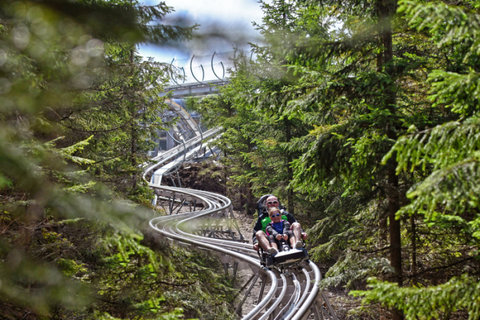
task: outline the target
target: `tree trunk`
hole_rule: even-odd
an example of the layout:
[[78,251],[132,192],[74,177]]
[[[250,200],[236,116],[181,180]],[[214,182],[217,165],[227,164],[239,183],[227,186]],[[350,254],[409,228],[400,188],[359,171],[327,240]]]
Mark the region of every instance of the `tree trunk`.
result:
[[[390,242],[390,263],[394,270],[394,281],[398,283],[399,286],[402,286],[403,279],[402,266],[401,230],[400,220],[396,219],[396,212],[400,209],[400,205],[398,189],[398,177],[395,172],[396,161],[389,161],[388,175],[387,201],[388,205],[387,209],[388,211]],[[403,315],[400,310],[394,309],[392,312],[392,320],[399,320],[403,319]]]
[[[136,99],[135,94],[131,87],[128,88],[129,94],[131,99],[129,108],[131,120],[130,125],[130,160],[132,167],[132,172],[131,183],[132,193],[137,187],[137,166],[138,168],[137,161],[137,139],[138,141],[137,125],[135,120],[136,118],[136,103],[137,103]],[[130,62],[133,66],[134,62],[134,51],[132,48],[130,51]]]
[[[390,259],[390,263],[394,270],[394,277],[399,286],[402,286],[402,279],[401,230],[400,221],[395,218],[395,214],[400,208],[399,188],[398,177],[395,171],[397,164],[393,156],[387,164],[387,180],[388,185],[386,189],[387,207],[387,214],[389,221]],[[391,22],[397,6],[396,0],[378,0],[377,4],[378,12],[379,35],[383,49],[383,68],[385,72],[391,79],[389,85],[386,85],[384,90],[385,104],[385,108],[389,110],[392,115],[396,113],[396,94],[394,86],[395,79],[393,61],[392,26]],[[387,136],[392,140],[396,140],[397,136],[395,129],[394,116],[392,120],[387,122],[386,129]],[[403,320],[403,313],[395,308],[392,312],[392,320]]]
[[[287,181],[289,182],[293,180],[293,170],[290,165],[293,159],[292,158],[291,154],[287,152],[285,159],[285,165],[287,172]],[[294,199],[293,191],[289,188],[287,191],[287,202],[288,206],[287,210],[292,214],[295,212]],[[288,144],[291,140],[292,135],[291,132],[291,127],[290,123],[287,118],[284,121],[285,135],[285,139]]]
[[[132,185],[131,186],[133,191],[136,189],[137,185],[137,176],[136,172],[137,164],[136,158],[137,152],[137,130],[136,128],[134,119],[132,119],[131,126],[131,135],[130,148],[131,156],[130,154],[131,159],[131,163],[133,170],[131,181]],[[132,116],[133,118],[133,113]]]
[[410,218],[411,232],[411,244],[412,248],[411,257],[411,266],[412,280],[415,284],[416,281],[417,265],[417,254],[416,249],[417,251],[416,244],[416,229],[415,218],[413,215]]
[[389,171],[387,199],[388,205],[389,230],[390,236],[390,262],[395,271],[394,279],[401,287],[403,278],[402,271],[401,241],[401,227],[400,222],[395,216],[396,212],[400,209],[398,190],[398,178],[395,173],[393,160],[390,166]]

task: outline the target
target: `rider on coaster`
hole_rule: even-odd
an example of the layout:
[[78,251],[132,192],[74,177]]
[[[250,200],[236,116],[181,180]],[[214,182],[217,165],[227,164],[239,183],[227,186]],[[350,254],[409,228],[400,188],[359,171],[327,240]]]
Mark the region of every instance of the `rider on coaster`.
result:
[[274,253],[277,251],[274,247],[270,245],[269,241],[266,236],[264,227],[262,224],[262,220],[269,217],[267,212],[268,208],[273,207],[279,208],[283,216],[285,216],[290,224],[292,232],[297,240],[295,246],[297,248],[303,247],[303,242],[299,239],[305,239],[307,235],[302,230],[300,224],[296,220],[293,215],[284,210],[284,209],[280,204],[277,197],[273,195],[269,194],[261,197],[257,203],[258,214],[258,218],[256,223],[254,227],[252,238],[253,248],[258,251],[259,246],[264,250]]
[[[282,215],[277,207],[270,207],[268,211],[270,219],[270,222],[266,225],[265,232],[271,245],[276,248],[280,251],[287,251],[291,248],[294,248],[296,245],[296,240],[291,229],[291,225],[288,221],[287,217]],[[299,246],[301,246],[301,242],[299,242]],[[268,219],[266,218],[262,222]],[[287,245],[290,244],[290,247]]]

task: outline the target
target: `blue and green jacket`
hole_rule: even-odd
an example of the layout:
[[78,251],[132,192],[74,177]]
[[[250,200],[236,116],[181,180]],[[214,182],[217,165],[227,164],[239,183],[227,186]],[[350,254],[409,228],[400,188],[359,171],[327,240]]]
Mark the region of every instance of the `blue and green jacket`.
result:
[[[265,229],[268,224],[271,220],[268,214],[264,209],[260,214],[253,229],[252,239],[252,243],[255,244],[257,241],[256,236],[256,232],[262,229],[265,233]],[[287,221],[291,224],[292,224],[297,221],[296,220],[292,214],[281,208],[282,218],[283,219]],[[286,219],[283,218],[285,217]]]

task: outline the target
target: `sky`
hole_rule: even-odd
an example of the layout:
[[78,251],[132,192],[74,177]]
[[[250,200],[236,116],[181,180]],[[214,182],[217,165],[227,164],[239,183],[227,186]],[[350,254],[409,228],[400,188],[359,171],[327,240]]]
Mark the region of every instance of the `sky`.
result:
[[[212,56],[215,52],[213,63],[216,74],[221,77],[224,69],[228,69],[229,56],[233,55],[233,47],[239,47],[244,50],[248,50],[248,42],[254,42],[259,33],[251,23],[254,21],[261,24],[262,14],[260,4],[255,0],[163,0],[168,6],[173,7],[174,11],[171,16],[179,15],[195,24],[200,24],[198,32],[220,32],[225,33],[225,37],[216,37],[183,43],[181,48],[173,49],[162,48],[151,45],[143,45],[139,47],[139,53],[145,57],[152,57],[159,62],[170,63],[179,68],[183,67],[187,74],[190,73],[190,61],[194,73],[199,80],[208,80],[214,76],[212,70]],[[160,0],[144,0],[143,2],[149,5],[158,4]]]

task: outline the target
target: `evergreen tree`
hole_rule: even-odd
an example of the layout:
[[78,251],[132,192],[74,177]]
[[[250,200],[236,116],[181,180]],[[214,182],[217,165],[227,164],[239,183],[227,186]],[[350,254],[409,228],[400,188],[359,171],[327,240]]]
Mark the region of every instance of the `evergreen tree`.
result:
[[[139,281],[144,276],[151,281],[159,276],[157,256],[140,245],[140,227],[153,213],[108,190],[99,180],[107,181],[118,174],[128,185],[118,191],[134,193],[141,178],[136,174],[149,147],[145,142],[147,136],[158,128],[157,108],[162,106],[157,94],[162,86],[156,86],[164,70],[149,62],[141,62],[135,54],[134,43],[145,41],[164,43],[177,36],[186,36],[190,31],[168,26],[155,26],[146,23],[169,12],[164,4],[154,7],[139,7],[135,1],[34,1],[20,0],[0,3],[0,162],[0,272],[1,276],[0,297],[3,319],[30,318],[94,318],[100,304],[96,298],[113,290],[134,292],[132,286],[102,287],[99,275],[109,275],[110,266],[101,259],[125,255],[125,243],[133,247],[133,257],[122,262],[140,267]],[[182,302],[168,298],[170,305],[149,309],[143,313],[179,317],[184,312],[174,309]],[[140,295],[123,304],[131,312],[146,307],[149,298]],[[108,251],[101,251],[98,245],[113,233],[117,235]],[[116,167],[106,161],[108,156],[114,158]],[[126,267],[123,274],[135,275]],[[144,271],[154,268],[146,276]],[[87,173],[94,172],[99,179]]]
[[[147,152],[154,149],[153,143],[159,133],[169,123],[163,123],[161,116],[163,111],[166,107],[161,94],[167,73],[165,67],[150,61],[142,61],[131,45],[118,43],[110,43],[106,46],[106,66],[107,74],[83,95],[76,105],[60,114],[55,120],[66,129],[65,134],[72,139],[91,137],[90,144],[83,150],[83,155],[95,161],[90,167],[90,171],[97,176],[97,179],[110,185],[112,189],[131,196],[138,195],[143,183],[141,179],[142,164],[148,161]],[[144,199],[148,203],[148,196]]]
[[[404,16],[395,13],[397,3],[392,1],[359,2],[317,1],[290,2],[276,1],[264,5],[266,16],[261,30],[265,38],[265,47],[256,47],[258,61],[235,75],[240,75],[250,84],[240,86],[234,81],[224,94],[231,114],[236,116],[239,106],[234,98],[243,97],[242,108],[251,112],[259,126],[248,126],[254,146],[248,153],[242,152],[243,163],[255,159],[264,159],[262,166],[250,166],[249,177],[245,176],[255,190],[275,191],[275,179],[286,181],[302,200],[302,208],[312,210],[311,217],[317,220],[310,229],[313,257],[319,260],[335,259],[336,263],[327,274],[326,284],[346,284],[360,287],[368,276],[375,275],[397,282],[397,287],[413,283],[419,279],[418,259],[425,259],[429,245],[429,233],[439,234],[441,229],[422,222],[415,209],[410,217],[395,214],[409,201],[405,196],[408,189],[427,174],[414,165],[412,170],[401,171],[407,161],[398,152],[408,152],[408,156],[419,157],[424,155],[403,146],[406,138],[400,138],[410,128],[421,128],[416,139],[420,141],[433,125],[457,118],[455,113],[439,104],[432,108],[427,96],[426,74],[441,66],[447,68],[462,68],[463,58],[456,49],[463,50],[468,58],[476,59],[463,43],[476,43],[470,33],[445,50],[428,42],[430,35],[411,28],[406,23]],[[435,86],[454,96],[452,87],[431,82]],[[270,155],[278,159],[288,153],[294,161],[272,161]],[[229,135],[228,121],[219,123],[227,129],[224,138],[236,139]],[[458,241],[446,236],[445,249]],[[283,119],[288,121],[294,134],[288,135]],[[289,180],[285,168],[293,168],[293,179]],[[446,250],[437,250],[439,260],[446,255]],[[387,304],[397,310],[405,311],[401,305]],[[426,164],[427,173],[432,167],[426,160],[417,160]],[[230,143],[230,154],[235,154],[235,144]],[[256,121],[245,117],[234,124],[241,127],[241,120]],[[401,312],[395,311],[393,317],[402,318]],[[441,35],[432,35],[441,44]],[[452,79],[443,75],[450,85]]]
[[401,1],[400,11],[404,13],[412,27],[429,35],[445,58],[445,63],[430,71],[428,78],[431,88],[429,97],[433,108],[444,108],[452,112],[452,118],[426,128],[411,127],[407,133],[398,139],[384,161],[395,157],[398,162],[397,172],[418,172],[417,181],[407,194],[411,202],[397,212],[399,217],[420,215],[428,226],[429,232],[442,233],[440,247],[432,247],[436,244],[421,236],[422,246],[439,257],[434,268],[423,271],[428,274],[437,270],[448,270],[446,277],[442,277],[441,281],[428,282],[429,286],[400,289],[392,284],[371,280],[372,291],[360,293],[369,301],[377,301],[402,309],[408,319],[433,319],[447,317],[458,310],[468,313],[468,319],[479,318],[478,302],[478,232],[479,210],[477,198],[478,164],[478,106],[477,101],[479,66],[479,45],[478,29],[480,18],[477,5],[467,1],[455,6],[439,2],[425,3],[414,1]]

